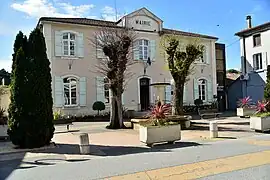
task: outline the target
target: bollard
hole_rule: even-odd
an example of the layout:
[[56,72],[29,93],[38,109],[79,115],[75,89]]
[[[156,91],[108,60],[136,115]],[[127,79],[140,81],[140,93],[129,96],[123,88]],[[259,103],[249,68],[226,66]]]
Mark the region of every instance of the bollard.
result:
[[218,136],[218,124],[219,123],[215,122],[210,121],[209,125],[210,133],[210,138],[217,138]]
[[83,154],[90,154],[89,138],[87,133],[81,133],[80,135],[79,133],[80,143],[79,145],[80,149],[80,153]]

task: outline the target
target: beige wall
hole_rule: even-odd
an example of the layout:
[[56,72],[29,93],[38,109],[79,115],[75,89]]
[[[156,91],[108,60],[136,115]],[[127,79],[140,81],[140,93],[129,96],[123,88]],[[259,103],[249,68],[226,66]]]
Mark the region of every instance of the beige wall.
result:
[[8,109],[10,102],[10,92],[9,88],[4,88],[4,93],[0,95],[0,107],[4,109],[5,111],[6,116],[7,114]]
[[[54,77],[59,76],[74,75],[78,77],[86,77],[87,81],[87,103],[86,107],[60,108],[54,108],[57,109],[61,109],[64,113],[77,114],[90,114],[94,113],[92,110],[92,105],[96,100],[96,76],[100,76],[99,74],[95,73],[98,62],[96,55],[96,49],[90,40],[94,38],[94,33],[100,28],[87,26],[55,23],[49,23],[43,22],[44,27],[43,31],[45,36],[48,57],[51,62],[51,70],[53,81],[52,86],[54,98]],[[71,59],[55,57],[54,52],[54,38],[55,31],[59,31],[64,30],[74,31],[79,33],[83,33],[84,37],[84,58]],[[187,104],[191,104],[194,102],[193,93],[193,79],[205,78],[213,82],[213,94],[216,94],[216,72],[215,49],[215,40],[204,39],[200,39],[200,43],[205,45],[207,50],[207,57],[209,60],[210,64],[195,64],[193,72],[190,77],[190,81],[186,85],[188,97],[187,96],[188,101]],[[152,83],[157,82],[168,82],[172,79],[169,71],[165,68],[166,62],[163,54],[159,46],[159,42],[161,38],[157,32],[141,32],[136,31],[136,38],[143,38],[151,40],[156,40],[156,53],[155,58],[151,66],[147,68],[147,75],[151,80]],[[128,108],[138,110],[139,102],[138,79],[143,76],[143,63],[139,62],[131,67],[131,71],[135,74],[130,79],[126,90],[124,93],[124,105]],[[182,36],[182,43],[185,44],[189,42],[193,38]],[[151,99],[152,104],[154,102],[153,95],[157,93],[155,91],[152,87],[150,100]],[[162,23],[163,22],[156,20],[153,29],[163,25],[156,22]],[[153,18],[146,17],[142,18],[142,14],[138,19],[153,20]],[[68,64],[72,62],[72,68],[68,69]],[[131,18],[132,22],[138,18]],[[108,103],[107,107],[109,107]]]

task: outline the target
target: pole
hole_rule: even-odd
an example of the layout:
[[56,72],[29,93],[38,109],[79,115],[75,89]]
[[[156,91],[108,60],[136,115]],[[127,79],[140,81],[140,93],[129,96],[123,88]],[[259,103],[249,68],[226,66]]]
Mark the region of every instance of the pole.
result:
[[118,19],[117,14],[117,5],[116,0],[114,0],[115,10],[115,19],[116,17],[115,21],[119,20]]

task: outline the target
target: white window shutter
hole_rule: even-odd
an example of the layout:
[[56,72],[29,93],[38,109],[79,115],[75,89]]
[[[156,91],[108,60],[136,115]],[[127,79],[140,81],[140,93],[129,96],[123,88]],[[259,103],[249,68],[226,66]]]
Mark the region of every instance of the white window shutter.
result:
[[205,45],[204,47],[203,58],[203,59],[206,64],[210,64],[209,54],[208,56],[209,53],[209,49],[208,46]]
[[207,82],[207,93],[206,91],[207,95],[207,98],[208,102],[212,102],[213,100],[213,93],[212,82],[210,78]]
[[64,105],[63,100],[63,79],[61,77],[55,76],[55,85],[54,89],[55,91],[54,106],[57,107],[62,107]]
[[123,91],[122,98],[122,105],[124,105],[124,93]]
[[166,103],[170,104],[172,100],[171,89],[172,91],[171,85],[167,85],[165,88],[165,103],[168,104]]
[[183,103],[187,103],[187,86],[185,84],[183,94]]
[[104,53],[102,48],[100,47],[98,46],[100,46],[98,42],[98,40],[96,37],[96,54],[97,58],[101,59],[106,57]]
[[[262,54],[263,64],[263,69],[267,69],[268,61],[267,56],[267,52],[265,52]],[[265,66],[265,67],[264,68],[264,66]]]
[[133,56],[134,60],[139,60],[139,40],[136,40],[133,44]]
[[86,94],[87,90],[86,85],[87,84],[86,77],[81,77],[79,82],[80,84],[80,91],[79,95],[80,99],[80,103],[79,101],[80,106],[86,106],[86,102],[87,98],[86,96],[87,92]]
[[199,99],[199,92],[198,87],[198,83],[196,79],[194,79],[193,82],[193,90],[194,96],[194,100]]
[[156,41],[155,40],[151,40],[150,43],[150,59],[151,61],[155,61],[156,53]]
[[62,32],[60,31],[55,31],[55,56],[62,56]]
[[104,77],[96,77],[96,100],[99,101],[106,103],[105,102],[104,87]]
[[78,33],[77,38],[77,56],[80,57],[84,57],[84,42],[83,33]]

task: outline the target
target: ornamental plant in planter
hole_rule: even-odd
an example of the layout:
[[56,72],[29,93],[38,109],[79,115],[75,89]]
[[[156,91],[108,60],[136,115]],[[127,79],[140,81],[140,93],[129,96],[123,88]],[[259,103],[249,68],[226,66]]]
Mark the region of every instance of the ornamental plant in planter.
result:
[[270,112],[267,111],[266,106],[270,103],[268,102],[262,102],[258,101],[257,106],[257,110],[250,119],[250,128],[257,131],[262,131],[262,132],[270,130]]
[[149,120],[141,122],[140,125],[139,133],[140,137],[140,141],[146,144],[148,145],[146,146],[151,146],[155,143],[159,143],[164,142],[173,143],[173,142],[181,139],[181,125],[178,123],[170,121],[167,117],[170,113],[170,105],[164,104],[166,105],[161,105],[161,103],[158,103],[154,108],[153,106],[150,116]]
[[237,112],[237,116],[243,117],[245,116],[249,116],[255,113],[256,112],[256,108],[255,108],[250,104],[252,100],[249,95],[248,97],[242,98],[244,99],[239,99],[238,104]]
[[6,137],[8,136],[7,131],[8,128],[7,123],[7,117],[4,116],[4,114],[5,110],[2,108],[0,108],[0,137]]

